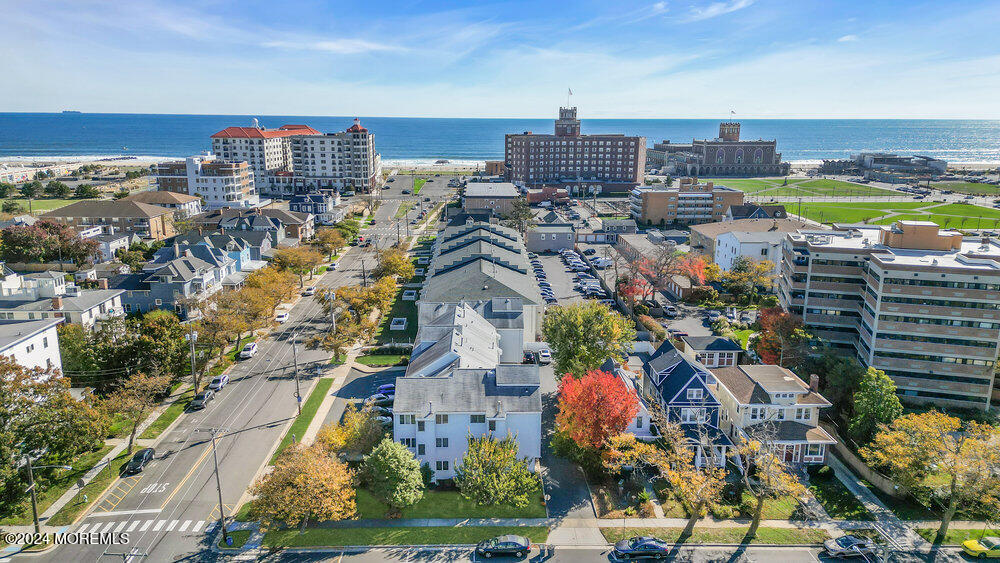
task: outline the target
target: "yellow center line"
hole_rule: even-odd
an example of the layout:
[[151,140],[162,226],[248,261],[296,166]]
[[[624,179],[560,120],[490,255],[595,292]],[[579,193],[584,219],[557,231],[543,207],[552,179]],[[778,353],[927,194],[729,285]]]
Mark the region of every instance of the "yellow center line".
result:
[[190,470],[178,484],[171,493],[165,500],[161,506],[161,510],[165,508],[170,501],[182,487],[200,465],[201,463],[206,457],[211,450],[207,445],[201,455],[192,466]]

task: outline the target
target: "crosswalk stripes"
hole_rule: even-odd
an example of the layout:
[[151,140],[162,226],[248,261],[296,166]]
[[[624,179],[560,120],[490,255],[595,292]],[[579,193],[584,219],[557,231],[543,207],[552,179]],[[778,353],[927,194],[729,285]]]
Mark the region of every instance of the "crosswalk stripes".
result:
[[185,533],[191,534],[200,532],[204,529],[204,533],[212,532],[218,521],[206,524],[206,520],[172,520],[162,519],[160,520],[133,520],[85,523],[81,524],[75,531],[81,533],[88,531],[92,533],[123,532],[145,532],[151,529],[154,533],[159,531]]

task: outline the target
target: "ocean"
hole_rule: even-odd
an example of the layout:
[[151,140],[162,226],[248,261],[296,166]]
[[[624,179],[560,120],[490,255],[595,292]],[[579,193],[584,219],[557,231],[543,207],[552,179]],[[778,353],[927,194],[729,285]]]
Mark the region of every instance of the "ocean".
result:
[[[101,157],[123,155],[143,157],[185,157],[210,149],[209,135],[228,126],[250,126],[254,116],[204,115],[45,113],[0,113],[0,160],[11,160],[17,157]],[[825,158],[841,158],[864,150],[935,156],[953,162],[1000,162],[1000,120],[928,120],[742,119],[743,139],[777,139],[784,161],[813,161]],[[527,131],[551,133],[553,119],[497,119],[361,117],[362,124],[375,133],[376,147],[387,164],[425,163],[444,158],[456,162],[473,162],[502,158],[504,134]],[[620,133],[645,136],[649,145],[667,139],[677,143],[690,142],[692,138],[712,138],[718,134],[718,119],[584,119],[582,125],[584,133]],[[261,125],[270,128],[289,123],[307,124],[323,132],[341,131],[351,125],[354,117],[260,116]]]

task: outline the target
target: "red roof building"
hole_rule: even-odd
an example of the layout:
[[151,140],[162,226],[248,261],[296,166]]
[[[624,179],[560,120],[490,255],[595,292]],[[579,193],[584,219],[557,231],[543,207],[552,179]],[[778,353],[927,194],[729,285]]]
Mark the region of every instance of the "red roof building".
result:
[[320,135],[322,133],[306,125],[288,124],[275,129],[267,129],[252,127],[228,127],[212,135],[211,138],[273,138],[288,137],[294,135]]

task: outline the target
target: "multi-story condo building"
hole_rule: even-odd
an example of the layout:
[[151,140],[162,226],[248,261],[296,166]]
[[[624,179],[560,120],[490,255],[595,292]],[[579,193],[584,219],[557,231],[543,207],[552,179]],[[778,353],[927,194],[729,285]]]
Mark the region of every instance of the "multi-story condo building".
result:
[[211,155],[199,155],[189,157],[184,161],[156,164],[156,178],[160,190],[186,194],[203,199],[209,209],[225,208],[243,208],[254,207],[261,204],[256,190],[254,173],[247,161],[222,161]]
[[783,245],[783,259],[778,284],[781,305],[791,312],[800,315],[817,339],[856,355],[864,364],[883,370],[895,381],[901,398],[905,401],[986,409],[1000,400],[1000,393],[995,388],[995,365],[1000,345],[1000,243],[986,238],[964,239],[960,232],[940,229],[935,223],[919,221],[899,221],[890,226],[846,226],[834,231],[803,231],[789,233]]
[[601,189],[605,191],[624,191],[644,181],[646,137],[615,134],[582,135],[576,107],[560,108],[554,134],[534,134],[529,131],[519,134],[506,134],[505,139],[505,163],[508,180],[522,186],[565,185],[578,193]]
[[355,118],[354,123],[343,132],[295,136],[291,139],[293,182],[297,192],[310,191],[321,189],[353,190],[366,193],[380,188],[382,180],[381,158],[374,146],[374,134],[360,124],[359,119]]
[[264,178],[276,172],[292,172],[292,148],[291,137],[297,136],[322,135],[319,131],[305,125],[284,125],[276,129],[264,129],[255,118],[253,127],[229,127],[212,135],[212,151],[215,156],[227,162],[235,162],[246,161],[251,167],[256,178],[263,183]]
[[652,165],[665,168],[668,172],[696,176],[700,175],[713,176],[750,176],[783,175],[788,173],[790,164],[781,162],[781,153],[776,151],[776,140],[740,140],[741,123],[737,122],[722,122],[719,127],[719,136],[714,139],[693,140],[691,144],[675,144],[667,140],[654,144],[653,148],[647,150],[648,158]]
[[686,178],[678,181],[678,185],[674,187],[636,187],[631,191],[629,200],[631,216],[641,225],[664,225],[672,223],[695,224],[722,221],[730,205],[743,205],[744,192],[709,182],[700,183],[694,178]]
[[721,405],[720,428],[737,442],[747,439],[765,440],[778,450],[778,455],[787,462],[808,464],[825,463],[827,448],[837,442],[819,425],[819,409],[832,406],[818,391],[818,376],[813,376],[808,386],[792,372],[782,367],[771,365],[743,365],[733,367],[721,367],[710,370],[714,380],[708,386]]
[[51,211],[41,216],[46,220],[54,221],[67,224],[79,230],[98,226],[106,233],[114,233],[122,231],[135,234],[144,239],[161,240],[174,236],[173,217],[174,211],[164,207],[131,201],[116,201],[96,199],[79,201]]

